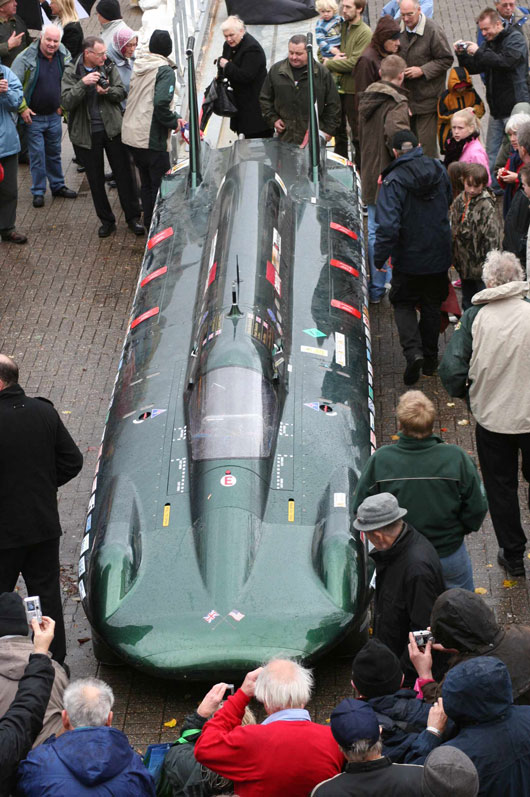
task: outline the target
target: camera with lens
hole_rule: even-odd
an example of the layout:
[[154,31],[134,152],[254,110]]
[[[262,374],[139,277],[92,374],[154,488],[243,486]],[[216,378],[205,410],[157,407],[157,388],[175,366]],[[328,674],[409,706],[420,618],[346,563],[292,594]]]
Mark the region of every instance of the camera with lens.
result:
[[459,41],[455,43],[455,48],[456,52],[461,53],[463,53],[467,51],[469,44],[464,41]]
[[420,648],[426,647],[428,641],[434,642],[433,635],[430,630],[426,629],[424,630],[414,631],[412,632],[417,646]]
[[100,86],[104,90],[110,87],[110,83],[108,79],[108,71],[105,65],[100,73],[100,76],[96,84],[96,85]]

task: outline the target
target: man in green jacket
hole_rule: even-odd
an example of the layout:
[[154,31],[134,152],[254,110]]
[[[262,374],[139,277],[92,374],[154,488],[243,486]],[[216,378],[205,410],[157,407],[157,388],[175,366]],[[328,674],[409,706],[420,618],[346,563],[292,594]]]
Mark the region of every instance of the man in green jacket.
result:
[[145,230],[140,221],[141,212],[129,155],[121,140],[122,113],[120,104],[127,94],[116,66],[106,57],[106,45],[101,37],[91,36],[84,40],[82,53],[77,60],[67,65],[63,76],[61,90],[61,105],[67,113],[69,135],[78,161],[85,168],[96,212],[101,222],[98,233],[100,238],[107,237],[116,230],[116,220],[105,191],[104,162],[105,151],[117,185],[119,198],[128,226],[135,235],[145,235]]
[[471,562],[464,543],[464,535],[479,530],[488,508],[485,493],[475,465],[469,455],[458,446],[445,443],[433,433],[435,414],[434,404],[421,392],[413,390],[401,395],[397,409],[399,440],[395,445],[384,446],[376,451],[367,462],[362,472],[355,492],[354,511],[366,497],[387,491],[396,496],[401,506],[407,509],[409,523],[430,540],[439,555],[446,588],[458,587],[474,591]]
[[366,0],[342,0],[342,15],[344,19],[341,28],[341,53],[322,62],[337,80],[341,103],[341,124],[335,136],[335,153],[348,158],[348,143],[347,126],[349,125],[353,144],[356,164],[360,168],[360,151],[357,115],[355,104],[355,81],[353,75],[353,69],[362,53],[370,43],[372,36],[370,28],[361,20],[366,4]]
[[[271,67],[262,87],[259,99],[263,117],[269,127],[273,127],[282,140],[288,143],[301,144],[308,128],[308,56],[306,48],[306,35],[298,34],[290,38],[288,45],[288,58],[278,62]],[[318,107],[319,128],[331,139],[340,124],[340,100],[331,73],[318,63],[313,63],[315,94]]]

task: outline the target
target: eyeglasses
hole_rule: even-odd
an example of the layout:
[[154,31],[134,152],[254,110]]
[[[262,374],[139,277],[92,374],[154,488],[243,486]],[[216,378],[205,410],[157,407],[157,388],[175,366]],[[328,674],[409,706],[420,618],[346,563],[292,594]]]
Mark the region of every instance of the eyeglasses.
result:
[[89,48],[87,52],[91,52],[98,57],[106,56],[106,51],[99,52]]

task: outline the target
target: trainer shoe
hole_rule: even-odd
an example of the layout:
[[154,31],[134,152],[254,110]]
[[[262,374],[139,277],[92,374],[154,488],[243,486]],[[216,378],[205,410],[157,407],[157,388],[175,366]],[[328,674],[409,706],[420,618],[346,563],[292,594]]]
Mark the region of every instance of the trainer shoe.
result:
[[523,557],[515,559],[507,558],[504,554],[504,549],[500,548],[498,552],[497,559],[498,563],[503,567],[504,567],[509,574],[516,577],[526,577]]
[[416,354],[412,360],[408,361],[403,377],[404,385],[413,385],[418,381],[422,367],[424,363],[424,359],[422,355]]

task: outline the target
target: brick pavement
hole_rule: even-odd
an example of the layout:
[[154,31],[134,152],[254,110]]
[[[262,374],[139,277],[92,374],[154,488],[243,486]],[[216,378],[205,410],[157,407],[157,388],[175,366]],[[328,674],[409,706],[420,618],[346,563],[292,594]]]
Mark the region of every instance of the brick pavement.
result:
[[[195,706],[206,689],[205,685],[158,681],[126,668],[98,667],[91,652],[90,630],[76,595],[77,559],[96,456],[144,248],[144,239],[137,239],[127,229],[114,190],[109,195],[118,220],[118,233],[102,241],[97,236],[98,223],[84,176],[78,173],[71,161],[71,148],[65,133],[63,157],[67,185],[81,192],[76,201],[47,198],[44,210],[32,209],[28,167],[21,166],[17,227],[28,234],[31,243],[23,247],[0,244],[0,350],[15,356],[21,366],[21,382],[30,395],[45,395],[52,400],[86,457],[82,475],[60,491],[60,511],[64,533],[61,552],[70,665],[74,676],[98,673],[113,686],[116,696],[116,725],[124,729],[138,749],[152,741],[174,738],[175,732],[162,724],[174,717],[179,723],[185,713]],[[403,360],[389,306],[384,303],[372,309],[377,435],[379,444],[390,443],[395,432],[394,407],[404,387],[402,383]],[[505,575],[495,562],[496,546],[489,519],[480,533],[468,537],[477,586],[485,588],[486,598],[506,622],[530,621],[530,610],[526,583],[520,578],[514,588],[503,587]],[[474,456],[473,424],[461,425],[457,422],[470,419],[463,403],[457,400],[453,407],[437,377],[422,377],[418,385],[436,404],[444,438],[462,446]],[[334,653],[316,667],[317,688],[311,711],[316,719],[324,722],[331,708],[348,692],[350,658]],[[474,19],[483,5],[476,0],[466,5],[450,0],[437,3],[435,19],[443,25],[451,41],[473,37]],[[264,41],[273,60],[283,56],[285,40],[294,30],[293,26],[270,28],[262,26],[250,30]],[[208,83],[213,57],[218,54],[219,38],[217,33],[205,54],[202,87]],[[124,17],[133,29],[140,26],[140,14],[136,8],[124,8]],[[379,0],[370,7],[373,28],[382,4]],[[92,20],[83,23],[87,32],[97,32],[97,23]],[[214,18],[215,27],[225,16],[224,3]]]

